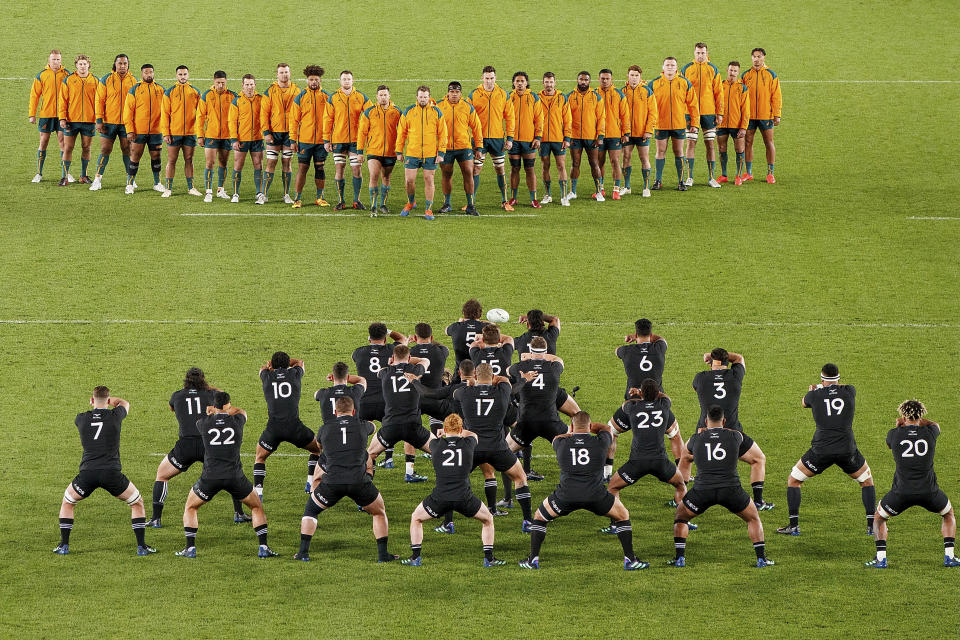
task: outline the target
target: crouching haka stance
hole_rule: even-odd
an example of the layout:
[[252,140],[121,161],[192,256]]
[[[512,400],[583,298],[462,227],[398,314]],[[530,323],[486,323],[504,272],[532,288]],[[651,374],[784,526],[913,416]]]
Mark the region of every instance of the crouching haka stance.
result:
[[218,391],[213,395],[213,405],[206,408],[206,416],[197,421],[197,428],[200,432],[205,450],[204,465],[200,477],[188,496],[183,518],[186,541],[184,549],[175,553],[179,557],[196,558],[196,539],[198,528],[198,509],[222,490],[227,491],[235,500],[239,500],[251,509],[253,529],[258,539],[258,558],[267,558],[279,555],[267,546],[267,521],[261,502],[250,481],[243,473],[240,455],[244,427],[247,416],[244,410],[231,406],[229,393]]
[[926,412],[924,405],[918,400],[907,400],[899,406],[896,427],[889,431],[886,438],[887,446],[892,450],[896,466],[895,474],[891,490],[881,499],[877,507],[875,525],[876,558],[864,564],[870,568],[887,569],[886,551],[887,533],[887,521],[913,506],[919,506],[942,516],[941,532],[943,537],[945,567],[960,567],[960,561],[955,556],[956,519],[954,510],[949,499],[939,487],[933,465],[936,441],[940,433],[939,425],[923,417]]
[[374,423],[356,418],[354,400],[350,397],[345,396],[335,399],[336,417],[324,423],[319,430],[318,440],[326,458],[326,473],[314,480],[313,490],[307,501],[301,523],[301,538],[299,551],[293,556],[300,561],[310,561],[309,551],[313,535],[317,527],[317,518],[320,513],[333,506],[343,497],[348,497],[373,517],[373,530],[378,550],[378,563],[396,560],[399,556],[387,553],[388,523],[382,496],[372,481],[373,471],[372,459],[366,453],[367,438],[374,433]]
[[77,415],[75,422],[80,435],[83,452],[78,474],[65,490],[59,515],[60,544],[52,551],[59,555],[69,554],[69,540],[73,525],[75,505],[90,495],[98,488],[102,488],[131,507],[131,520],[137,543],[137,555],[144,556],[157,552],[154,548],[147,546],[144,539],[146,523],[144,505],[140,493],[132,482],[122,473],[119,455],[119,440],[122,420],[128,415],[130,405],[126,400],[109,396],[109,389],[103,385],[94,389],[93,396],[90,400],[93,409]]
[[790,522],[788,526],[777,529],[777,533],[799,536],[799,513],[802,483],[809,478],[821,473],[834,464],[860,484],[862,501],[866,513],[867,535],[873,535],[876,495],[874,483],[869,466],[856,445],[852,428],[854,416],[856,391],[853,385],[839,385],[839,370],[835,364],[829,363],[823,366],[821,373],[821,384],[810,386],[800,405],[811,409],[817,427],[810,448],[798,461],[788,477],[787,496]]
[[685,554],[689,520],[704,512],[711,506],[722,505],[747,523],[748,533],[756,553],[756,567],[761,568],[773,565],[773,561],[766,557],[763,527],[755,504],[743,489],[737,471],[737,453],[745,436],[741,432],[725,428],[726,423],[723,407],[715,405],[708,410],[705,427],[689,438],[683,460],[697,464],[697,473],[693,488],[686,494],[676,510],[674,529],[675,558],[669,564],[678,567],[686,566]]
[[552,441],[560,470],[560,481],[557,488],[540,506],[530,526],[531,536],[531,549],[529,557],[520,563],[520,567],[527,569],[539,569],[540,549],[546,535],[547,524],[552,520],[580,509],[585,509],[601,516],[606,516],[614,520],[618,537],[623,549],[625,570],[648,569],[649,563],[638,560],[634,554],[631,525],[628,511],[616,496],[607,491],[602,484],[603,464],[612,440],[609,426],[598,423],[591,423],[589,414],[582,411],[573,416],[570,432],[556,436]]
[[402,565],[418,566],[422,564],[421,551],[423,536],[423,522],[439,517],[454,509],[465,516],[479,520],[482,525],[481,535],[484,555],[483,567],[503,566],[505,562],[494,557],[494,522],[490,510],[471,492],[469,476],[474,462],[474,451],[478,444],[478,435],[463,429],[463,421],[458,414],[451,414],[444,420],[442,437],[431,440],[430,447],[436,475],[436,486],[433,492],[417,506],[411,517],[410,532],[412,554],[409,558],[401,560]]

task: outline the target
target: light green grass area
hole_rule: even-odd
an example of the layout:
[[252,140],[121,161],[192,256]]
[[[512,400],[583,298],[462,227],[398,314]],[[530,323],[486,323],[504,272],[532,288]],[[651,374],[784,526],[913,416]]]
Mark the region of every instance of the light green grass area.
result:
[[[0,416],[7,454],[0,475],[0,631],[4,637],[225,637],[630,637],[634,636],[863,637],[875,629],[899,638],[957,634],[957,574],[943,568],[938,516],[913,509],[890,525],[889,571],[868,573],[860,565],[872,556],[857,485],[835,468],[804,485],[800,538],[775,536],[786,520],[785,478],[813,435],[813,421],[798,402],[824,362],[838,362],[845,382],[857,385],[856,441],[874,470],[879,498],[891,487],[893,460],[883,441],[900,400],[919,396],[944,428],[936,454],[941,487],[959,501],[956,387],[959,356],[958,220],[915,220],[910,217],[957,217],[958,173],[951,123],[960,106],[960,77],[949,62],[960,57],[950,2],[903,2],[894,7],[778,2],[698,11],[664,3],[563,2],[549,3],[292,3],[168,6],[137,2],[56,14],[24,2],[6,6],[0,30],[0,116],[6,122],[0,220],[0,363],[5,371]],[[744,524],[718,507],[703,515],[688,541],[688,569],[671,571],[673,512],[663,506],[672,491],[649,478],[624,491],[638,555],[654,565],[647,572],[623,573],[617,540],[595,533],[605,520],[583,512],[550,524],[539,574],[515,567],[530,549],[517,512],[497,520],[497,553],[509,566],[483,571],[479,526],[458,516],[455,537],[425,532],[423,568],[377,565],[369,518],[346,501],[320,517],[310,564],[295,563],[307,457],[287,444],[268,463],[265,507],[277,560],[257,561],[253,532],[230,522],[230,500],[223,494],[200,511],[199,558],[191,562],[172,556],[184,544],[178,518],[199,467],[170,482],[163,529],[146,531],[157,556],[136,558],[126,507],[102,491],[78,506],[69,557],[55,557],[58,505],[82,453],[73,419],[97,383],[132,402],[120,448],[125,472],[148,500],[157,465],[176,440],[176,423],[166,404],[189,366],[198,365],[250,415],[244,441],[246,473],[267,414],[256,370],[278,348],[307,361],[301,416],[312,429],[320,425],[320,410],[310,398],[332,365],[366,342],[366,326],[377,319],[408,334],[422,320],[440,334],[469,296],[517,315],[535,307],[562,317],[563,383],[595,418],[606,422],[622,398],[624,376],[613,350],[642,315],[670,342],[664,383],[685,436],[699,415],[691,382],[704,351],[723,345],[748,361],[740,418],[767,455],[767,498],[778,506],[762,515],[773,569],[757,571]],[[749,62],[751,47],[762,46],[783,84],[783,124],[776,130],[778,185],[766,185],[760,140],[753,184],[708,189],[703,148],[699,148],[692,190],[590,202],[587,170],[572,207],[517,208],[518,215],[486,218],[250,217],[194,217],[189,212],[287,214],[276,179],[270,204],[255,208],[249,160],[239,205],[186,196],[181,163],[171,199],[150,191],[149,161],[141,161],[138,194],[123,196],[122,164],[116,151],[100,192],[58,187],[54,145],[41,184],[32,184],[37,130],[25,121],[29,85],[53,46],[62,49],[67,67],[83,51],[101,76],[120,50],[130,55],[133,69],[150,61],[165,85],[181,62],[199,79],[225,68],[231,90],[250,71],[266,89],[278,61],[325,66],[324,88],[332,92],[340,69],[351,69],[368,97],[384,81],[404,107],[422,80],[439,96],[451,79],[476,87],[483,64],[494,64],[505,89],[514,70],[527,70],[537,90],[542,72],[552,69],[567,92],[579,70],[612,67],[619,87],[632,63],[651,81],[666,54],[687,62],[698,39],[708,42],[714,63]],[[390,550],[407,553],[409,515],[433,484],[406,485],[400,469],[376,475],[391,520]],[[548,478],[531,486],[535,503],[546,497],[559,477],[547,443],[536,443],[534,466]],[[482,213],[494,213],[500,196],[488,161],[477,198]],[[404,202],[398,169],[390,199],[395,211]],[[629,436],[623,436],[616,464],[627,460]],[[676,176],[668,156],[665,186]],[[453,203],[464,204],[457,178]]]

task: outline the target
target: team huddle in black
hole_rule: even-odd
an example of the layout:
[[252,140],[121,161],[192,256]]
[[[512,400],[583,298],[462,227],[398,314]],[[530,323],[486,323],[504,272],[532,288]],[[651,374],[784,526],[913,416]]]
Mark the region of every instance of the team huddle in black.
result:
[[[158,468],[153,493],[153,514],[148,522],[141,493],[121,471],[119,447],[121,423],[131,410],[128,402],[97,386],[89,410],[76,417],[83,451],[79,472],[64,493],[59,519],[61,540],[54,553],[68,554],[75,505],[101,487],[130,505],[138,556],[156,552],[145,541],[145,528],[161,526],[168,481],[198,461],[204,468],[188,495],[183,516],[185,546],[177,556],[197,557],[198,509],[224,490],[234,499],[234,522],[252,522],[261,559],[278,555],[267,545],[267,521],[262,504],[267,459],[284,441],[309,452],[306,503],[296,559],[307,562],[319,515],[346,497],[371,516],[379,563],[400,559],[388,551],[388,524],[383,498],[374,481],[376,469],[394,469],[393,448],[404,443],[407,483],[427,480],[413,470],[418,448],[433,460],[435,489],[412,511],[411,554],[401,564],[422,565],[423,521],[443,517],[438,533],[454,533],[453,513],[480,520],[484,567],[506,564],[494,555],[494,520],[516,504],[524,513],[520,531],[531,534],[530,553],[519,566],[537,570],[549,522],[582,509],[610,519],[601,532],[619,537],[625,571],[648,568],[634,553],[631,520],[619,492],[649,474],[674,488],[674,567],[686,567],[687,538],[695,517],[720,504],[745,521],[759,568],[771,566],[759,513],[776,506],[764,500],[765,455],[739,422],[738,408],[747,366],[742,355],[718,348],[702,355],[708,367],[692,380],[701,408],[696,430],[685,443],[662,383],[667,344],[644,318],[616,351],[627,377],[625,400],[607,424],[594,421],[559,384],[565,363],[556,355],[560,319],[534,310],[520,318],[529,330],[516,339],[501,334],[498,325],[482,321],[480,304],[473,299],[463,306],[463,318],[447,327],[456,360],[455,371],[445,370],[449,349],[434,341],[430,326],[421,322],[409,337],[376,322],[369,327],[369,342],[352,353],[357,373],[338,361],[326,379],[333,384],[314,393],[324,422],[315,435],[300,419],[299,408],[305,363],[278,351],[259,372],[269,417],[257,445],[252,484],[245,474],[240,454],[247,414],[231,404],[230,394],[209,385],[201,369],[191,368],[168,404],[179,424],[179,438]],[[839,368],[827,363],[800,403],[812,413],[816,427],[811,446],[790,471],[787,484],[789,523],[776,532],[798,537],[802,482],[836,465],[860,484],[868,532],[876,541],[876,557],[865,566],[886,569],[887,520],[914,505],[942,515],[945,566],[960,566],[954,555],[955,519],[951,503],[938,484],[932,463],[940,426],[925,418],[926,408],[912,399],[900,404],[898,420],[885,439],[894,456],[896,471],[892,489],[877,503],[871,471],[856,445],[853,430],[855,387],[839,383]],[[529,447],[539,436],[552,444],[561,476],[556,489],[537,506],[531,504]],[[614,473],[612,465],[619,433],[633,432],[628,460]],[[484,502],[472,493],[469,474],[479,466],[484,476]],[[752,496],[745,491],[737,471],[740,460],[750,466]],[[505,496],[499,502],[496,472],[502,473]]]

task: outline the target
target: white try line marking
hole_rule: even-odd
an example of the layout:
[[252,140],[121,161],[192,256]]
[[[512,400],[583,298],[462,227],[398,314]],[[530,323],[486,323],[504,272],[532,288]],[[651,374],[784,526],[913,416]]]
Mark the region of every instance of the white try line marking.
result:
[[[292,213],[284,212],[280,213],[232,212],[225,212],[221,213],[211,212],[191,213],[178,214],[183,217],[335,217],[370,217],[368,213]],[[476,216],[461,214],[435,214],[438,218],[447,219],[468,219],[476,217],[522,218],[536,218],[539,214],[480,214]],[[376,217],[402,217],[397,214],[380,214]],[[413,213],[408,217],[421,218],[423,214]]]
[[[290,325],[345,326],[368,325],[372,320],[348,319],[337,320],[325,319],[99,319],[0,319],[0,325]],[[813,321],[809,322],[707,321],[660,321],[657,326],[700,328],[708,327],[787,328],[820,328],[895,329],[960,329],[959,323],[830,322]],[[563,325],[594,327],[620,327],[625,330],[634,328],[632,319],[609,321],[564,321]],[[379,320],[391,326],[414,325],[421,320]]]
[[905,219],[910,220],[915,220],[938,221],[960,221],[960,217],[939,217],[931,216],[933,217],[914,216],[910,216]]
[[[781,78],[780,83],[825,84],[960,84],[960,80],[915,79],[788,79]],[[436,82],[445,83],[449,82],[451,78],[415,79],[409,78],[387,79],[377,79],[355,78],[355,82],[384,83],[413,83]],[[0,77],[0,81],[28,81],[33,80],[35,76],[27,77]],[[191,78],[190,82],[212,82],[213,78]],[[175,82],[177,78],[157,78],[156,82]],[[303,77],[292,81],[300,86],[305,86],[306,81]],[[261,83],[272,83],[273,79],[262,78]],[[561,80],[559,82],[576,83],[575,79]]]

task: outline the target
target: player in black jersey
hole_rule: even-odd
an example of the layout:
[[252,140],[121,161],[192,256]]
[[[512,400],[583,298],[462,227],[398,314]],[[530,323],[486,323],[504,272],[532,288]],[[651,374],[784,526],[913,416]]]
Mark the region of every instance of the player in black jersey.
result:
[[244,475],[240,458],[240,452],[247,415],[245,411],[231,405],[229,392],[216,391],[205,415],[196,421],[196,426],[202,437],[205,451],[203,468],[200,477],[188,494],[183,517],[183,522],[186,541],[184,549],[175,554],[180,557],[195,558],[197,554],[198,509],[211,500],[221,491],[227,491],[235,499],[251,508],[253,529],[258,539],[258,558],[274,557],[278,555],[267,544],[267,522],[260,498],[248,478]]
[[[738,416],[739,402],[745,370],[745,361],[742,355],[728,351],[722,348],[716,348],[703,355],[703,362],[710,364],[711,369],[697,373],[693,381],[693,388],[697,393],[700,406],[700,415],[697,425],[698,430],[704,427],[707,411],[712,405],[720,406],[723,410],[727,428],[744,432]],[[745,434],[738,453],[740,460],[750,465],[750,477],[753,499],[758,510],[763,511],[773,509],[775,504],[764,501],[763,492],[765,477],[765,455],[752,438]],[[690,465],[680,463],[679,468],[685,480],[690,478]]]
[[440,517],[449,511],[455,510],[465,516],[480,521],[482,525],[481,535],[484,555],[483,567],[503,566],[505,562],[494,557],[494,538],[495,534],[493,518],[489,510],[471,491],[469,475],[474,465],[474,456],[478,441],[478,435],[465,429],[463,421],[458,414],[451,414],[444,419],[442,436],[434,439],[430,443],[436,478],[436,486],[429,496],[417,505],[411,517],[410,533],[412,554],[409,558],[401,560],[402,564],[410,566],[422,566],[421,550],[423,539],[423,523],[430,519]]
[[531,537],[531,549],[528,558],[519,563],[521,567],[527,569],[539,569],[540,549],[545,537],[547,524],[558,517],[567,515],[579,509],[585,509],[599,515],[608,517],[616,521],[617,534],[623,549],[625,570],[647,569],[649,563],[638,560],[634,554],[631,525],[628,511],[616,496],[607,491],[602,483],[602,469],[604,460],[612,438],[609,427],[604,424],[591,422],[589,414],[582,411],[573,417],[570,432],[556,437],[552,442],[560,469],[560,481],[556,489],[540,506],[530,527]]
[[626,344],[619,347],[615,350],[615,355],[622,360],[627,378],[625,396],[626,400],[629,396],[629,388],[639,388],[645,379],[650,378],[655,380],[660,390],[663,390],[662,379],[668,342],[660,336],[652,333],[652,322],[644,317],[635,322],[635,333],[625,336]]
[[809,450],[797,462],[787,479],[787,497],[789,513],[789,526],[777,528],[777,533],[799,536],[799,509],[801,501],[801,486],[804,481],[823,472],[834,464],[860,484],[862,503],[866,512],[867,534],[872,536],[876,501],[876,492],[870,468],[856,445],[852,427],[854,418],[856,390],[853,385],[843,385],[839,383],[839,370],[835,364],[827,363],[821,368],[821,384],[811,385],[801,401],[802,407],[811,409],[816,427]]
[[960,567],[960,560],[955,557],[956,520],[954,510],[946,494],[939,488],[934,467],[935,442],[940,434],[940,425],[925,418],[926,409],[920,401],[914,399],[903,402],[898,408],[899,415],[895,427],[887,433],[886,444],[893,452],[896,468],[891,490],[877,504],[875,528],[876,557],[865,564],[868,568],[887,569],[886,546],[888,534],[887,521],[913,506],[919,506],[942,516],[941,530],[944,546],[944,567]]
[[[557,355],[557,342],[560,332],[560,320],[558,316],[546,314],[538,309],[532,309],[518,318],[518,323],[526,325],[527,331],[515,339],[515,351],[522,360],[523,354],[531,351],[531,341],[536,337],[542,337],[546,342],[546,354]],[[581,410],[575,400],[562,386],[557,392],[557,410],[571,417]],[[543,479],[543,475],[531,470],[532,447],[526,447],[522,450],[523,460],[523,467],[530,480],[538,481]]]
[[[635,483],[645,475],[652,474],[659,480],[674,487],[674,501],[680,503],[686,492],[686,485],[675,464],[667,457],[664,442],[664,436],[670,439],[675,458],[680,458],[683,442],[678,423],[673,413],[671,400],[661,392],[655,380],[649,378],[643,381],[640,389],[629,389],[630,399],[624,402],[608,423],[614,436],[629,431],[633,432],[629,459],[611,479],[608,489],[613,495],[619,495],[620,490]],[[601,532],[615,534],[616,530],[613,525],[600,530]]]
[[475,365],[486,363],[492,367],[494,375],[505,375],[507,370],[510,366],[514,349],[513,337],[502,335],[498,326],[494,324],[485,324],[479,337],[470,345],[469,356]]
[[741,431],[726,428],[723,406],[713,404],[708,408],[704,426],[687,441],[683,459],[688,463],[696,462],[697,472],[693,488],[687,492],[677,507],[674,526],[674,537],[675,559],[669,563],[677,567],[685,567],[686,540],[688,533],[688,521],[715,505],[722,505],[747,523],[748,533],[756,553],[756,567],[761,568],[775,564],[766,557],[763,527],[755,504],[743,489],[737,471],[737,453],[746,437]]
[[314,432],[304,425],[299,416],[299,404],[301,393],[302,379],[305,371],[303,359],[292,359],[286,352],[278,351],[272,355],[270,362],[260,368],[260,377],[268,412],[267,426],[261,435],[256,449],[254,469],[254,487],[258,495],[262,497],[266,472],[265,465],[266,460],[277,448],[281,442],[288,442],[312,454],[308,463],[308,478],[313,476],[320,451],[314,437]]
[[[179,425],[179,439],[171,450],[163,459],[158,468],[153,489],[152,514],[146,526],[157,528],[162,526],[161,517],[168,489],[167,484],[170,479],[185,471],[196,462],[202,463],[204,453],[203,442],[195,422],[206,413],[206,408],[212,404],[213,393],[217,390],[206,382],[204,373],[199,367],[191,367],[186,373],[183,388],[173,393],[169,401],[170,411],[174,412]],[[250,522],[252,518],[244,513],[241,502],[234,499],[234,523]]]
[[[361,376],[350,374],[348,365],[342,361],[334,364],[331,374],[327,375],[326,380],[333,383],[332,387],[323,388],[316,391],[314,395],[314,400],[320,403],[322,419],[324,423],[334,420],[335,415],[335,400],[341,397],[351,397],[354,402],[354,407],[358,405],[366,390],[367,384],[366,380]],[[308,475],[305,487],[305,492],[310,494],[318,465],[323,472],[324,466],[324,457],[321,453],[312,469],[308,468]]]
[[[451,338],[455,357],[456,369],[458,369],[461,362],[470,358],[470,345],[476,341],[477,337],[481,335],[483,327],[488,323],[482,319],[482,307],[479,301],[470,298],[462,307],[462,314],[458,321],[447,326],[445,333]],[[460,382],[455,374],[453,382]]]
[[378,550],[378,562],[394,561],[398,556],[387,553],[388,522],[382,497],[372,480],[373,465],[366,452],[367,441],[375,429],[373,423],[356,417],[354,401],[348,395],[337,399],[335,403],[336,414],[333,420],[325,421],[318,431],[319,442],[326,458],[327,469],[322,477],[316,480],[311,494],[307,501],[301,523],[301,537],[300,546],[295,558],[302,561],[310,561],[309,551],[313,535],[317,527],[317,515],[333,506],[343,497],[348,497],[373,517],[373,528]]
[[[446,346],[434,341],[431,325],[424,323],[418,323],[415,327],[415,333],[410,336],[410,350],[412,356],[420,358],[425,367],[425,373],[419,380],[422,385],[430,389],[436,389],[443,386],[443,374],[449,354],[449,350]],[[441,402],[435,398],[421,395],[420,402],[421,413],[428,415],[430,419],[431,431],[437,433],[442,427],[444,418],[443,407]]]
[[[420,394],[412,383],[414,379],[422,376],[426,371],[420,358],[410,357],[410,348],[405,345],[397,345],[394,349],[387,366],[380,370],[378,375],[382,388],[385,411],[381,428],[371,442],[368,451],[373,462],[380,453],[401,441],[430,453],[427,445],[433,434],[422,426],[420,410]],[[424,482],[426,477],[414,473],[414,462],[408,459],[406,466],[405,482]]]
[[[407,342],[407,336],[395,331],[389,330],[386,325],[380,322],[374,322],[368,326],[368,344],[354,350],[352,358],[357,368],[357,373],[367,381],[367,387],[361,402],[357,408],[359,417],[363,420],[382,422],[384,414],[384,402],[378,375],[380,370],[387,365],[395,345]],[[385,460],[379,465],[386,469],[394,469],[392,446],[386,452]],[[395,342],[387,343],[388,337]],[[409,454],[414,453],[411,448]]]
[[140,493],[132,482],[122,473],[119,450],[119,441],[122,421],[129,413],[130,404],[125,399],[110,396],[109,388],[100,385],[94,389],[90,402],[92,410],[78,414],[74,421],[79,432],[83,453],[78,474],[65,489],[59,515],[60,542],[53,552],[60,555],[69,554],[69,540],[74,521],[75,507],[78,502],[88,497],[98,488],[102,488],[131,507],[131,521],[137,543],[137,556],[144,556],[156,553],[155,549],[146,545],[144,537],[146,524],[144,504]]

